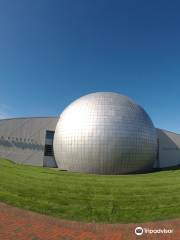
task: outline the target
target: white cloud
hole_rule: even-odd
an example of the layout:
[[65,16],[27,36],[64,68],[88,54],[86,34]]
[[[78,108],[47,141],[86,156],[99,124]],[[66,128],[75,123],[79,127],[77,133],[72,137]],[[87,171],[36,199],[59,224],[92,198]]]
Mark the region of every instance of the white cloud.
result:
[[9,115],[10,110],[9,106],[5,104],[0,104],[0,119],[3,119],[10,118],[10,113]]

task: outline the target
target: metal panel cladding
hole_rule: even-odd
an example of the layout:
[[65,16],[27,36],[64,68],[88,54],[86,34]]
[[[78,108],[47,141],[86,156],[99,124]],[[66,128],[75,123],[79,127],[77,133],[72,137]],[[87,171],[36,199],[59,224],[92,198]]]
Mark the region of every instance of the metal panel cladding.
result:
[[98,92],[83,96],[75,101],[66,108],[61,115],[56,127],[54,139],[54,152],[56,161],[59,168],[66,170],[77,172],[84,172],[102,174],[121,174],[137,172],[151,169],[156,158],[157,142],[156,131],[151,120],[147,114],[142,108],[127,97],[116,93],[108,92]]

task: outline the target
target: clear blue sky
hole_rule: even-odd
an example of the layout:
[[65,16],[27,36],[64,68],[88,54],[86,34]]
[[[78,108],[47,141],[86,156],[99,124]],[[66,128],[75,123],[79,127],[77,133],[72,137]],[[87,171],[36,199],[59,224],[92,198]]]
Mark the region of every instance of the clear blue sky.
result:
[[30,0],[0,0],[0,84],[1,88],[0,95],[0,117],[39,116],[58,115],[71,101],[87,93],[99,91],[115,91],[129,96],[142,106],[150,114],[155,126],[174,131],[180,132],[180,1],[153,0],[149,1],[141,0],[116,1],[112,0],[93,0],[89,1],[81,0]]

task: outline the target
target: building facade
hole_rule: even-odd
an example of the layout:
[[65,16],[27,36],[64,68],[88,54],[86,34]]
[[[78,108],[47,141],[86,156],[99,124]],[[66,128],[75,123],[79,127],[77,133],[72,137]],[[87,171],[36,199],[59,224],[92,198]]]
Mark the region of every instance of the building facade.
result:
[[34,165],[36,166],[55,167],[57,166],[53,155],[53,136],[54,132],[58,119],[57,117],[34,117],[30,118],[26,118],[6,119],[0,120],[0,157],[12,160],[18,163]]
[[180,134],[175,133],[165,130],[159,129],[155,129],[157,130],[158,142],[158,149],[157,158],[156,160],[155,167],[160,168],[167,168],[171,167],[180,166]]
[[180,166],[180,135],[169,131],[155,128],[150,117],[142,107],[126,96],[112,92],[98,92],[83,96],[76,100],[66,107],[59,117],[37,117],[6,119],[0,120],[0,158],[8,159],[21,164],[28,164],[38,166],[55,168],[75,172],[81,172],[101,174],[124,174],[144,172],[154,169],[170,168]]
[[56,127],[54,139],[54,153],[58,167],[73,172],[77,172],[101,174],[125,174],[149,171],[153,166],[157,153],[157,139],[156,130],[152,121],[144,109],[128,97],[115,92],[96,92],[81,97],[70,104],[61,114]]
[[[53,151],[53,139],[56,126],[59,118],[57,117],[33,117],[31,118],[24,118],[6,119],[0,120],[0,157],[2,158],[9,159],[17,163],[48,167],[57,167]],[[160,129],[156,129],[157,133],[158,148],[157,151],[157,158],[155,159],[154,168],[162,168],[180,166],[180,134],[175,133],[165,130]]]

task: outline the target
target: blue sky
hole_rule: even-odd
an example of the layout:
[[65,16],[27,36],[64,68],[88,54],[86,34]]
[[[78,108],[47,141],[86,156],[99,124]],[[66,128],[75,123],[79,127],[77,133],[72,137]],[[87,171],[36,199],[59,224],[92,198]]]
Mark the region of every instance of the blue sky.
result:
[[88,1],[82,0],[41,0],[15,0],[0,0],[0,81],[1,85],[0,104],[0,117],[42,116],[57,115],[72,101],[85,94],[98,91],[115,91],[129,96],[142,106],[150,114],[155,126],[180,133],[180,10],[180,1],[152,0],[153,1],[135,0],[118,1],[95,0]]

